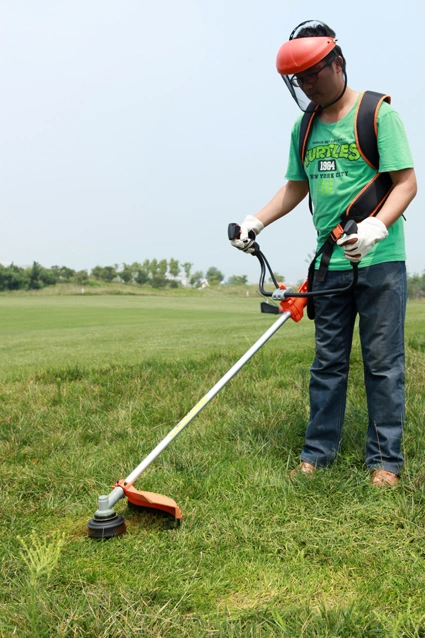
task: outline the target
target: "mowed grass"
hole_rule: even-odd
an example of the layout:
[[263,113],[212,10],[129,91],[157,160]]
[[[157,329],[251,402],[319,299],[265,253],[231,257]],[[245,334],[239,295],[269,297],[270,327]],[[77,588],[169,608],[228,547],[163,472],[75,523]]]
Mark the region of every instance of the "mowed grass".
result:
[[258,298],[174,298],[164,297],[79,297],[7,296],[0,298],[1,542],[0,636],[193,637],[201,636],[368,637],[425,637],[425,473],[424,464],[425,304],[413,303],[408,306],[407,413],[404,447],[406,465],[399,489],[373,490],[362,460],[367,419],[358,339],[354,343],[343,447],[337,462],[329,469],[291,483],[287,473],[297,462],[308,414],[309,367],[314,353],[313,325],[305,318],[299,325],[289,321],[205,409],[136,482],[136,487],[174,497],[184,512],[183,526],[174,530],[152,515],[135,513],[122,499],[114,508],[127,519],[127,534],[107,541],[96,542],[86,537],[86,525],[97,507],[97,497],[134,468],[275,320],[271,315],[260,315]]
[[[115,364],[122,365],[139,364],[150,358],[174,361],[178,358],[202,358],[204,354],[216,350],[234,353],[235,346],[239,345],[241,354],[274,321],[273,317],[259,314],[259,297],[239,298],[214,297],[194,299],[162,296],[122,297],[107,296],[95,297],[81,296],[0,297],[0,336],[1,378],[8,378],[41,370],[74,366],[92,367]],[[310,332],[306,321],[301,328],[302,333]],[[286,337],[292,340],[294,327]]]

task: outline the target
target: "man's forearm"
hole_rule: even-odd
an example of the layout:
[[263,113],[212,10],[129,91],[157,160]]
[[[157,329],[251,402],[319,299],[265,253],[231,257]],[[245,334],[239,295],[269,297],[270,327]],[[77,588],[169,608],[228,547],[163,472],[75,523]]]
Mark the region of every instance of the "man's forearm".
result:
[[416,177],[413,169],[406,169],[390,173],[394,187],[377,217],[388,229],[402,215],[415,196],[417,191]]
[[291,211],[304,199],[308,192],[308,181],[288,181],[277,193],[267,205],[256,214],[256,217],[266,226],[287,214]]

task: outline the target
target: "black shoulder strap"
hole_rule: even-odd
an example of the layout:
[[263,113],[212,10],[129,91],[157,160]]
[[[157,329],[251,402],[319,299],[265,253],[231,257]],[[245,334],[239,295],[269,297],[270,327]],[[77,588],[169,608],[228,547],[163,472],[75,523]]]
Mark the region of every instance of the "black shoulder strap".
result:
[[384,204],[393,187],[393,183],[388,172],[380,173],[378,172],[375,176],[360,192],[350,203],[346,211],[346,216],[358,223],[370,216],[377,215]]
[[[299,139],[299,153],[301,160],[302,164],[304,165],[307,143],[313,121],[318,111],[319,107],[312,102],[310,102],[308,107],[301,120]],[[309,195],[308,204],[310,212],[313,216],[313,206],[310,191],[309,189]]]
[[391,102],[390,96],[372,91],[365,91],[360,97],[356,111],[355,122],[355,136],[358,149],[362,157],[370,166],[376,170],[379,168],[379,155],[377,143],[377,122],[379,109],[383,101]]
[[299,139],[299,152],[301,159],[302,163],[304,164],[305,155],[306,151],[307,143],[313,121],[315,117],[319,107],[312,102],[311,101],[308,107],[301,120]]

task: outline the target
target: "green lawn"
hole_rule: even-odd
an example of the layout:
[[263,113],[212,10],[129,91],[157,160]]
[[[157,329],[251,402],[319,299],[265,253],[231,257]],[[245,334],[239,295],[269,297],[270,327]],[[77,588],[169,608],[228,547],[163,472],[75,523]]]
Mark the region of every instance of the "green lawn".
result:
[[13,295],[0,297],[1,520],[2,524],[0,636],[192,637],[203,636],[364,637],[421,638],[425,637],[425,476],[424,463],[425,303],[410,303],[408,308],[407,417],[404,444],[406,467],[398,490],[372,490],[363,462],[366,410],[358,339],[354,343],[343,449],[337,462],[327,470],[290,484],[286,474],[297,462],[308,413],[308,376],[314,348],[313,325],[305,318],[299,325],[289,321],[136,482],[136,487],[174,497],[183,511],[183,525],[173,530],[155,517],[130,511],[123,499],[115,509],[126,518],[128,534],[100,543],[86,538],[86,525],[97,507],[97,495],[109,492],[114,481],[127,475],[275,320],[273,316],[259,314],[259,297],[71,296]]
[[[172,359],[192,357],[196,359],[217,348],[222,352],[247,349],[274,321],[274,316],[259,314],[260,298],[178,298],[165,296],[124,297],[106,296],[102,297],[74,296],[0,297],[0,340],[1,374],[8,377],[64,366],[86,366],[140,364],[148,358]],[[306,321],[296,326],[285,327],[286,340],[312,333],[310,323]]]

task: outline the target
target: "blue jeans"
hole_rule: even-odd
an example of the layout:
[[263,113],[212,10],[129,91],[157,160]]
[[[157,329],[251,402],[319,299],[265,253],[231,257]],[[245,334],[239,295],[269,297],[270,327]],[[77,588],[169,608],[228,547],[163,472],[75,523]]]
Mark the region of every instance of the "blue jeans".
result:
[[[372,469],[384,469],[398,474],[403,464],[401,445],[405,411],[404,400],[404,324],[406,304],[406,270],[404,262],[389,262],[359,269],[358,283],[352,292],[315,298],[315,322],[316,356],[311,368],[310,391],[310,420],[308,424],[301,459],[318,467],[326,466],[334,460],[340,447],[345,409],[349,362],[355,318],[359,314],[359,326],[369,419],[366,443],[366,465]],[[325,282],[317,282],[317,272],[312,289],[320,290],[347,286],[352,277],[352,270],[342,271],[328,271]]]

